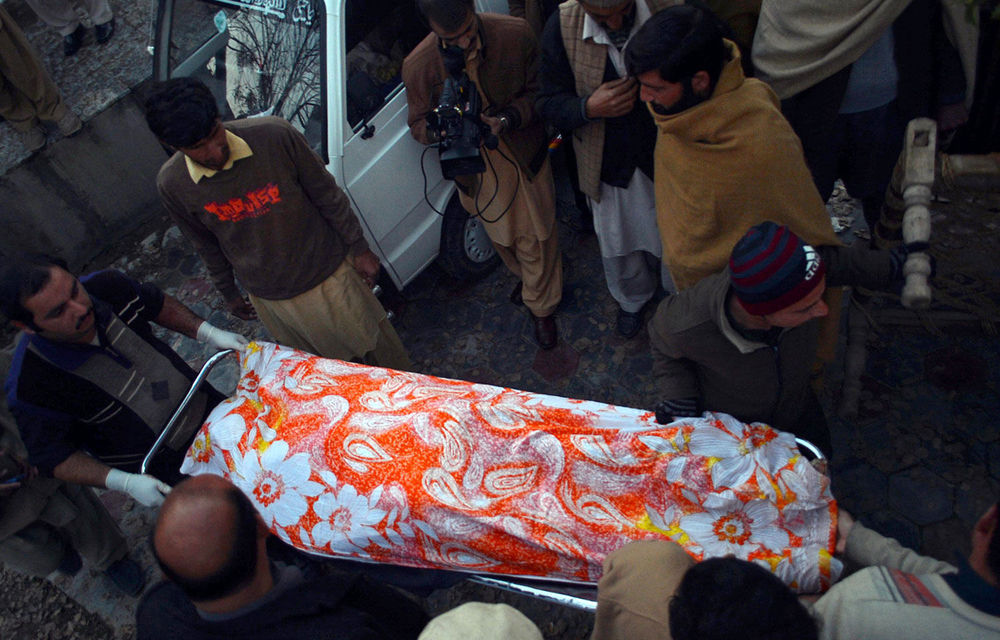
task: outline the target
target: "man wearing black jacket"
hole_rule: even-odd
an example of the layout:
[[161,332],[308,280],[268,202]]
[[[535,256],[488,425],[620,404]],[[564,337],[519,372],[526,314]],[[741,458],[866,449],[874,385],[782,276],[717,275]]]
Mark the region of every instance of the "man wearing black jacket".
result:
[[199,475],[176,486],[162,506],[153,534],[153,551],[168,580],[150,589],[137,610],[138,639],[183,638],[187,640],[230,639],[324,638],[350,640],[366,638],[397,639],[417,638],[428,619],[425,613],[405,595],[361,576],[332,575],[308,580],[295,566],[279,567],[269,559],[265,543],[270,533],[246,496],[226,479],[212,475]]

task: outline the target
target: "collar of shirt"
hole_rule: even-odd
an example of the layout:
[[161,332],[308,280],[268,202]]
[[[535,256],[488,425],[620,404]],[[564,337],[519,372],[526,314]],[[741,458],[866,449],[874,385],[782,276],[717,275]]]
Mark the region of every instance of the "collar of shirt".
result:
[[[224,171],[230,169],[236,161],[249,157],[253,155],[252,151],[248,144],[241,138],[237,136],[227,129],[226,134],[227,141],[230,151],[229,157],[226,163],[221,170]],[[212,177],[219,171],[208,168],[194,161],[189,157],[185,155],[185,161],[190,177],[197,184],[204,177]]]
[[993,616],[1000,616],[1000,588],[994,586],[985,581],[979,574],[975,572],[964,557],[959,557],[957,564],[960,570],[956,573],[945,574],[941,576],[960,599],[978,610]]
[[[594,19],[590,15],[585,13],[582,37],[584,41],[589,39],[598,44],[606,45],[609,57],[619,76],[624,78],[627,74],[623,52],[624,46],[621,51],[613,45],[605,29]],[[645,0],[636,0],[636,15],[629,37],[629,41],[647,20],[652,16]]]

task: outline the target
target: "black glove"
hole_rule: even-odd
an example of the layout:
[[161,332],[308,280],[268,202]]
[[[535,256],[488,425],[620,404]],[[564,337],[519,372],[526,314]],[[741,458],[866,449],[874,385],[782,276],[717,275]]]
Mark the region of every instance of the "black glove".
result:
[[930,244],[926,242],[911,242],[913,243],[901,244],[889,250],[892,268],[892,275],[893,281],[902,284],[905,279],[903,269],[908,256],[912,253],[926,252],[929,258],[931,267],[931,273],[929,277],[932,278],[936,275],[936,260],[934,256],[928,252]]
[[695,397],[685,398],[668,400],[662,401],[654,407],[655,419],[658,424],[669,424],[678,418],[687,417],[700,417],[702,413],[699,398]]

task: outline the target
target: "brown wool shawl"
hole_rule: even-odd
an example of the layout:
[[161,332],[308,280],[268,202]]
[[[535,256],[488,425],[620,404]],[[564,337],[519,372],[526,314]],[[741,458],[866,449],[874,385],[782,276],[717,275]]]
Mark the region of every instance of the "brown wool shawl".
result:
[[710,99],[671,117],[652,113],[659,131],[655,155],[655,187],[659,226],[666,264],[679,290],[725,268],[732,248],[749,227],[766,220],[787,225],[811,245],[839,244],[823,202],[819,196],[804,160],[800,141],[781,114],[776,96],[762,81],[744,78],[736,46],[727,41],[733,58],[726,64]]

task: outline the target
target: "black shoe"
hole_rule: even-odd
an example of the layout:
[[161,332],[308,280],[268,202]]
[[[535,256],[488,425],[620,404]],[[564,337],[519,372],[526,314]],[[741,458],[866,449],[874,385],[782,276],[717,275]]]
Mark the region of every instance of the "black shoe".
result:
[[517,306],[523,306],[523,300],[522,296],[523,282],[519,281],[514,288],[509,296],[510,302]]
[[68,576],[73,576],[79,571],[82,566],[82,559],[76,550],[71,547],[67,547],[57,571]]
[[81,23],[71,34],[64,36],[63,40],[64,46],[64,56],[67,57],[71,56],[78,52],[82,45],[86,30]]
[[141,569],[138,564],[126,556],[116,562],[103,572],[109,577],[119,590],[132,597],[137,597],[141,592],[146,582]]
[[105,23],[95,26],[95,30],[96,42],[99,44],[106,44],[112,37],[115,30],[115,21],[113,17],[111,20]]
[[627,312],[620,308],[617,317],[617,332],[622,336],[628,339],[635,337],[642,327],[642,314],[641,310],[635,313]]
[[554,348],[558,341],[557,327],[553,315],[542,317],[533,316],[535,339],[541,349],[546,350]]

